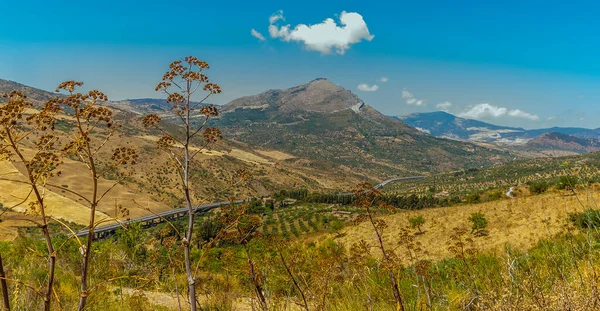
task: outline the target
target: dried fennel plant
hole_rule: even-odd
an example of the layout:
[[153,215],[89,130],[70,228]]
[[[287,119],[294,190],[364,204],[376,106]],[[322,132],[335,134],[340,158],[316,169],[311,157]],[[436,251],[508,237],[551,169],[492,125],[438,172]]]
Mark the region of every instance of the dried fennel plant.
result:
[[[1,179],[27,184],[30,188],[28,195],[22,201],[13,207],[29,202],[27,212],[40,217],[40,223],[35,222],[42,230],[48,255],[48,271],[46,287],[43,293],[37,292],[44,300],[44,310],[50,310],[56,265],[56,253],[48,227],[50,217],[47,213],[47,206],[44,200],[49,178],[61,174],[56,168],[62,163],[55,150],[58,138],[54,133],[55,117],[59,110],[59,106],[55,100],[47,101],[40,110],[28,114],[27,110],[33,107],[32,103],[28,101],[25,95],[17,91],[13,91],[8,94],[2,94],[3,98],[9,100],[0,106],[0,158],[6,160],[23,165],[25,173],[26,181],[11,178],[2,175]],[[24,148],[30,148],[32,152],[26,152]],[[34,199],[29,200],[32,195]],[[4,306],[9,310],[9,306]]]
[[[68,95],[58,100],[64,113],[72,117],[71,125],[73,129],[73,133],[61,150],[67,155],[74,156],[87,166],[92,189],[92,193],[90,197],[71,191],[70,192],[81,198],[90,209],[87,239],[80,248],[82,255],[81,284],[78,310],[84,310],[90,291],[89,281],[90,269],[90,263],[93,252],[92,245],[94,238],[94,230],[103,220],[96,220],[96,211],[101,200],[125,177],[130,173],[129,168],[136,163],[138,155],[134,149],[127,147],[115,147],[112,151],[111,159],[105,159],[99,154],[102,150],[108,147],[108,143],[115,134],[116,128],[113,118],[113,112],[108,108],[101,106],[99,102],[109,100],[101,91],[93,90],[83,94],[75,92],[76,88],[82,86],[83,82],[67,81],[60,84],[56,91],[66,91]],[[114,180],[108,187],[103,188],[98,184],[101,178]]]
[[368,221],[373,228],[376,234],[378,243],[377,246],[381,251],[384,259],[383,265],[389,276],[392,286],[392,290],[396,304],[396,310],[400,311],[404,311],[404,300],[399,288],[399,285],[393,270],[398,265],[398,261],[393,251],[386,248],[383,241],[383,230],[388,227],[384,220],[375,218],[373,214],[372,209],[377,205],[381,205],[388,206],[382,201],[378,199],[382,194],[369,183],[362,183],[352,192],[356,198],[355,204],[365,210],[366,214],[360,216],[357,220],[357,222]]
[[[189,55],[183,61],[179,60],[170,64],[170,70],[162,76],[162,81],[156,86],[156,91],[161,91],[167,94],[167,102],[172,105],[171,111],[183,127],[183,133],[175,134],[170,133],[160,126],[161,118],[155,114],[146,115],[142,121],[145,127],[157,129],[163,134],[157,145],[169,155],[171,164],[176,168],[185,198],[186,206],[188,210],[188,222],[186,232],[180,237],[184,247],[184,262],[187,278],[190,310],[197,310],[196,283],[192,266],[190,254],[194,235],[194,223],[195,215],[190,180],[190,174],[192,162],[197,155],[221,138],[221,133],[217,128],[208,127],[209,118],[218,116],[218,110],[212,105],[205,105],[205,101],[212,95],[221,93],[220,87],[216,84],[210,82],[207,76],[203,72],[209,68],[209,64]],[[194,102],[193,98],[199,90],[204,91],[204,96],[200,101]],[[198,140],[202,136],[202,143],[197,145],[193,142]]]

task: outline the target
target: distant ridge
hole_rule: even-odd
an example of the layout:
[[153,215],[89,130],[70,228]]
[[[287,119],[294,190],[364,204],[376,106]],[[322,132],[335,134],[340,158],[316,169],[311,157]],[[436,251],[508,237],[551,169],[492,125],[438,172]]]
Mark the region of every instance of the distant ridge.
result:
[[495,125],[480,121],[458,117],[442,111],[437,112],[419,113],[415,113],[404,116],[397,117],[397,118],[427,134],[437,137],[441,137],[460,140],[478,142],[490,142],[517,145],[524,145],[530,140],[542,134],[554,132],[580,138],[591,139],[600,139],[600,129],[592,129],[568,127],[564,128],[558,127],[528,130],[521,128]]
[[527,142],[528,147],[544,149],[553,149],[570,151],[581,152],[592,152],[600,150],[600,140],[596,139],[582,138],[556,132],[548,132],[550,133],[545,133],[532,139]]

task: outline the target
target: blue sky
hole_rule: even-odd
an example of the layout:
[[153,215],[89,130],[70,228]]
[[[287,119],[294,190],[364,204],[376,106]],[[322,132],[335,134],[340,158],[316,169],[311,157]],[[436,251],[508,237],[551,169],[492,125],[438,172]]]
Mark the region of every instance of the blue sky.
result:
[[[64,79],[82,80],[90,87],[102,90],[112,99],[161,96],[152,90],[171,61],[189,55],[194,55],[211,63],[210,77],[223,87],[224,93],[214,99],[216,103],[222,104],[243,95],[255,94],[268,89],[290,87],[320,77],[325,77],[353,91],[369,104],[388,115],[444,109],[456,114],[501,124],[526,127],[569,126],[600,127],[600,22],[595,13],[599,11],[600,5],[593,2],[563,1],[410,1],[202,1],[88,1],[46,0],[14,1],[2,0],[4,12],[0,21],[0,77],[51,90]],[[278,34],[270,35],[270,18],[280,10],[284,18],[272,22]],[[315,26],[330,17],[336,24],[321,28]],[[298,25],[311,26],[306,32],[295,31]],[[262,41],[251,35],[252,28],[264,37]],[[343,56],[333,43],[344,44]],[[348,24],[339,24],[345,10]],[[377,91],[360,91],[359,84],[367,84],[363,88]]]

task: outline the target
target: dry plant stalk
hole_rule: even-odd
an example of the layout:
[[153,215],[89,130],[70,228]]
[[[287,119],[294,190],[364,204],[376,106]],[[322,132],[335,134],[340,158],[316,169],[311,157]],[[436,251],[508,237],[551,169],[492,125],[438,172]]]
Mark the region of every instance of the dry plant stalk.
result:
[[[115,133],[115,127],[112,110],[98,105],[98,102],[109,100],[102,92],[95,90],[90,91],[84,94],[75,92],[76,88],[82,86],[84,82],[67,81],[62,83],[57,87],[56,91],[65,91],[69,94],[63,98],[56,100],[61,104],[63,113],[72,116],[74,132],[62,150],[65,156],[69,155],[77,157],[87,166],[92,185],[92,195],[88,198],[83,195],[72,192],[84,200],[90,208],[87,240],[84,245],[80,245],[80,251],[83,257],[82,263],[80,295],[78,307],[79,311],[84,309],[90,292],[89,281],[90,262],[93,253],[92,248],[95,227],[100,223],[95,220],[96,209],[103,198],[128,174],[126,169],[131,165],[135,164],[138,156],[134,149],[126,147],[118,147],[113,150],[111,159],[103,162],[99,154]],[[104,190],[99,188],[99,178],[109,179],[109,175],[118,179]]]
[[2,293],[3,306],[3,310],[6,311],[10,311],[10,301],[9,297],[8,288],[5,271],[3,266],[2,257],[0,253],[0,285]]
[[[210,118],[218,116],[218,110],[212,105],[205,105],[205,101],[212,95],[221,93],[220,87],[216,84],[210,82],[208,77],[202,72],[209,68],[208,63],[201,61],[195,57],[189,56],[183,60],[179,60],[170,64],[170,70],[162,77],[162,81],[156,86],[155,90],[167,93],[167,102],[172,105],[172,111],[182,124],[184,133],[178,135],[169,133],[159,126],[162,118],[155,114],[146,115],[142,121],[144,126],[157,129],[163,134],[158,142],[158,146],[167,153],[180,178],[188,211],[188,221],[187,230],[184,235],[180,237],[184,246],[184,263],[187,277],[190,308],[193,311],[197,310],[196,285],[190,256],[194,227],[195,212],[193,207],[190,180],[190,174],[191,162],[200,152],[216,142],[221,138],[221,133],[218,129],[207,126]],[[193,97],[200,88],[207,94],[198,102],[193,102]],[[192,143],[200,134],[203,138],[203,143],[195,149]]]
[[356,199],[355,204],[366,211],[366,215],[361,215],[357,220],[357,222],[368,221],[372,226],[376,234],[378,242],[378,247],[381,251],[384,258],[384,267],[387,271],[392,285],[392,290],[396,304],[396,311],[404,311],[404,301],[397,281],[393,271],[395,266],[397,265],[397,261],[393,252],[386,249],[383,240],[383,230],[388,227],[384,220],[380,219],[375,219],[372,212],[372,208],[377,205],[389,207],[385,202],[378,200],[382,193],[373,187],[373,185],[369,183],[361,183],[353,192]]
[[246,213],[248,204],[244,203],[236,206],[231,198],[229,207],[223,207],[223,214],[219,219],[221,223],[230,224],[224,232],[224,239],[242,245],[246,255],[246,260],[248,264],[250,280],[261,310],[268,311],[268,304],[264,292],[264,278],[258,269],[256,263],[253,259],[248,244],[252,239],[261,236],[257,229],[261,226],[262,221],[260,217],[256,215],[250,215]]
[[[41,217],[41,224],[34,221],[42,230],[48,254],[48,273],[45,291],[43,295],[44,303],[44,310],[50,310],[54,281],[56,261],[56,254],[48,227],[49,217],[46,212],[46,206],[44,201],[45,189],[50,178],[61,173],[56,171],[57,166],[61,164],[60,158],[54,151],[58,138],[53,132],[55,121],[55,116],[60,110],[56,100],[50,100],[45,103],[39,112],[33,113],[26,116],[26,109],[31,108],[33,104],[27,100],[25,95],[17,91],[13,91],[8,94],[2,94],[3,98],[8,99],[8,102],[0,106],[0,158],[24,165],[27,181],[11,180],[12,181],[26,184],[31,188],[27,196],[17,206],[26,203],[33,193],[35,200],[29,202],[28,213]],[[27,140],[31,140],[34,144],[33,148],[35,152],[30,158],[22,151]]]

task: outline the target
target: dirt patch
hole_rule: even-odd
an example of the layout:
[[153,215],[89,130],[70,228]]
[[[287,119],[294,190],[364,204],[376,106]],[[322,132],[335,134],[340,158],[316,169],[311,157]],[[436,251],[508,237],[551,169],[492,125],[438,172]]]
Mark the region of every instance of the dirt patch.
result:
[[296,158],[295,156],[279,151],[273,150],[272,150],[254,150],[260,154],[276,160],[282,161],[284,160]]
[[239,149],[234,148],[229,151],[228,155],[236,158],[243,161],[256,164],[273,164],[273,162],[269,161],[269,160],[249,152],[244,151]]

